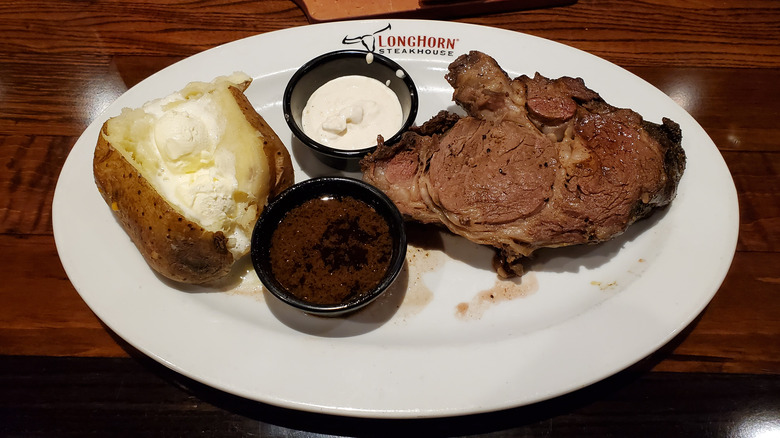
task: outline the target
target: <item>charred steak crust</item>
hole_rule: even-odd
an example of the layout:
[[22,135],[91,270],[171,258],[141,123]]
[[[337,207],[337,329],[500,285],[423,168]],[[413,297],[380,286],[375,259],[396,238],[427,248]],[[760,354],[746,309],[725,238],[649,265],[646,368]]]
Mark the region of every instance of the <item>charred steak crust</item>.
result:
[[634,111],[609,105],[580,78],[549,79],[538,74],[510,79],[492,58],[480,52],[471,52],[461,56],[451,64],[445,79],[454,87],[453,100],[467,112],[465,117],[445,110],[421,125],[406,132],[399,143],[390,146],[380,143],[376,151],[362,161],[363,178],[387,193],[407,218],[420,222],[441,224],[454,233],[497,249],[499,274],[509,276],[522,273],[521,260],[540,248],[602,242],[623,233],[629,225],[672,201],[685,167],[685,154],[681,146],[682,135],[679,125],[665,117],[660,125],[647,121]]
[[654,139],[660,143],[665,151],[664,160],[664,169],[669,179],[666,190],[661,197],[667,204],[673,200],[676,194],[677,187],[681,179],[685,169],[686,161],[686,156],[682,146],[682,131],[679,125],[670,119],[663,117],[661,125],[646,121],[643,121],[643,127]]

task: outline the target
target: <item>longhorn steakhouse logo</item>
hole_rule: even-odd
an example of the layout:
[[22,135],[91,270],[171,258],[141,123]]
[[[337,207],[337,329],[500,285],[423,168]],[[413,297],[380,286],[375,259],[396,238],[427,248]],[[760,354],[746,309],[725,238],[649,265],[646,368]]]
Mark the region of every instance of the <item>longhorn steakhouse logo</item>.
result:
[[423,34],[413,34],[401,35],[391,33],[391,23],[386,26],[372,33],[358,36],[345,36],[341,43],[347,45],[360,44],[370,52],[385,55],[410,54],[417,54],[450,57],[455,57],[455,47],[459,39]]

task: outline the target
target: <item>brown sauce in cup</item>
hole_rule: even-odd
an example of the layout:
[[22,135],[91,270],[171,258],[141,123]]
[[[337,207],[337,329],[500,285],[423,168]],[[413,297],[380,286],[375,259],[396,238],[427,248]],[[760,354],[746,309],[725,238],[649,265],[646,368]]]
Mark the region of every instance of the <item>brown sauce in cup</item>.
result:
[[313,304],[330,305],[346,302],[369,292],[376,287],[386,274],[391,260],[393,245],[386,220],[367,204],[352,197],[324,197],[308,200],[287,213],[273,232],[269,253],[272,274],[282,286],[299,299]]

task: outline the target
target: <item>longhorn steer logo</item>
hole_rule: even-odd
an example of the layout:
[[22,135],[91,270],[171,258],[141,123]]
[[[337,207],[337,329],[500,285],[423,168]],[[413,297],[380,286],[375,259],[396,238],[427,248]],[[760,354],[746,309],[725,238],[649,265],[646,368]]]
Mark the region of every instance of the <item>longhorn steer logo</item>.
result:
[[345,36],[341,42],[346,45],[359,43],[362,44],[365,49],[370,52],[376,52],[376,35],[380,33],[391,29],[391,24],[388,23],[385,27],[372,33],[354,37]]

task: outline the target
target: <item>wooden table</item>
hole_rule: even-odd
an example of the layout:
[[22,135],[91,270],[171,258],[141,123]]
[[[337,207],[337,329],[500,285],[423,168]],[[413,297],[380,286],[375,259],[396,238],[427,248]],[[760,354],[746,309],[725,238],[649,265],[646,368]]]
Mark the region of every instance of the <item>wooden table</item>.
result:
[[247,434],[281,436],[434,434],[646,436],[759,436],[763,432],[780,433],[780,175],[780,2],[769,0],[581,0],[571,6],[456,18],[460,21],[514,30],[550,39],[593,53],[632,71],[674,98],[700,123],[718,146],[732,173],[739,195],[741,222],[737,252],[725,282],[701,316],[671,343],[630,369],[580,391],[539,404],[493,413],[447,419],[396,421],[341,418],[290,411],[241,399],[196,383],[148,359],[107,330],[80,298],[60,265],[52,233],[51,203],[58,174],[71,147],[84,129],[117,96],[147,76],[179,60],[209,48],[243,37],[308,24],[303,12],[290,0],[240,2],[161,0],[6,0],[0,4],[0,417],[0,436],[141,434],[210,435]]

